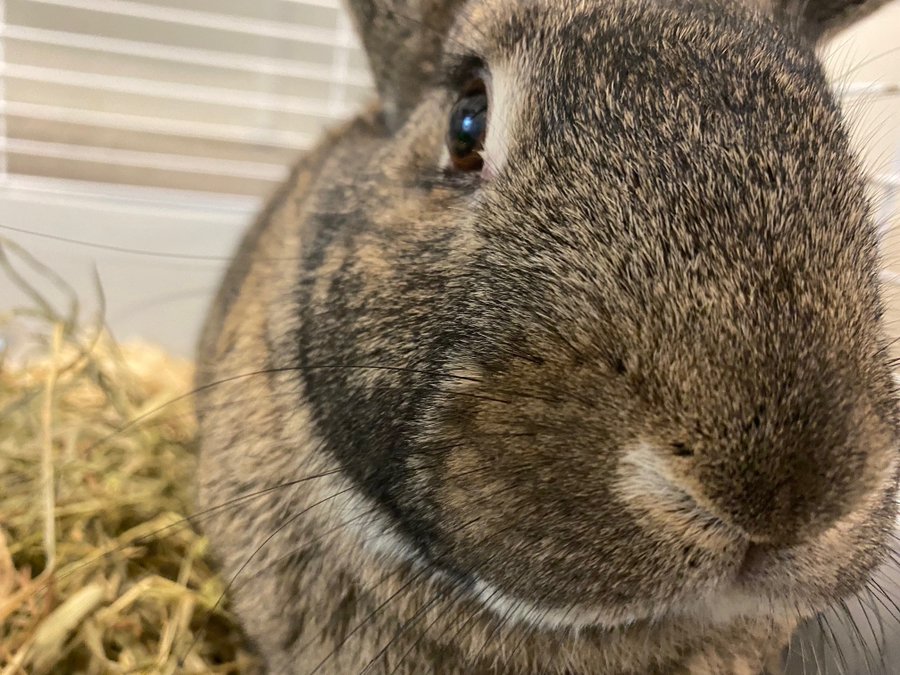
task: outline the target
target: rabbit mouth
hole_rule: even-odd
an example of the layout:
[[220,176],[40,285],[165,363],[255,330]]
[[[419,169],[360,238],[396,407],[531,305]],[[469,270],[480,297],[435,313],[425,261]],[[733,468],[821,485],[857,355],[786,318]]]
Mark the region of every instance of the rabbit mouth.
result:
[[681,620],[688,617],[723,625],[742,617],[809,617],[865,586],[885,558],[885,535],[876,531],[883,519],[872,516],[894,510],[896,485],[890,477],[855,511],[847,514],[823,532],[805,540],[787,544],[755,539],[708,508],[671,473],[670,467],[651,447],[640,445],[625,454],[619,468],[618,495],[650,536],[683,542],[684,558],[672,563],[684,576],[680,589],[669,597],[639,600],[632,605],[611,611],[583,608],[548,613],[555,624],[619,627],[639,622]]

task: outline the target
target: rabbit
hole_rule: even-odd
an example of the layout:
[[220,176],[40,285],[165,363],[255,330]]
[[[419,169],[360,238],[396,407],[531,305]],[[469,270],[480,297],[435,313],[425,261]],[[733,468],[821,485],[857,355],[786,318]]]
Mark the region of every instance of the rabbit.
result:
[[815,50],[821,40],[876,9],[880,3],[814,0],[793,4],[729,0],[350,0],[350,9],[375,75],[379,100],[323,137],[298,163],[241,243],[205,323],[198,354],[199,498],[205,529],[228,585],[231,605],[269,674],[608,675],[777,673],[798,624],[862,588],[885,559],[896,513],[898,466],[897,396],[883,323],[877,242],[862,170]]

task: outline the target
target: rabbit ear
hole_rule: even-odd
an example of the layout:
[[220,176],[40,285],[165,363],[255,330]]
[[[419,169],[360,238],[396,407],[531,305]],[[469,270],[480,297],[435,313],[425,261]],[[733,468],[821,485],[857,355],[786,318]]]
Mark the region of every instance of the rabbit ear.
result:
[[399,126],[416,103],[433,72],[442,50],[444,40],[458,9],[465,0],[348,0],[349,7],[367,54],[384,107],[387,122],[392,129]]
[[868,15],[890,0],[772,0],[776,16],[785,22],[797,26],[806,37],[814,41],[836,33]]

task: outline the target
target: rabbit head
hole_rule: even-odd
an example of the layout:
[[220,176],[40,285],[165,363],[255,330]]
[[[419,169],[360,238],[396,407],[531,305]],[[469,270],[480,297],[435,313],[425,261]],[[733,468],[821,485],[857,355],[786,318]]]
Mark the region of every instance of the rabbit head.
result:
[[[897,461],[896,402],[881,319],[876,242],[862,175],[813,45],[844,11],[815,2],[768,13],[728,3],[556,2],[469,2],[446,33],[434,85],[423,86],[413,107],[394,97],[395,129],[353,190],[340,183],[319,204],[342,204],[354,226],[323,228],[308,271],[317,277],[300,303],[307,311],[298,341],[300,362],[380,363],[426,371],[308,371],[313,408],[335,454],[365,493],[389,510],[413,548],[442,567],[469,577],[489,601],[561,623],[614,625],[676,613],[809,612],[858,587],[881,557],[893,516]],[[478,130],[477,138],[461,129],[460,115]]]
[[[387,555],[422,561],[513,626],[626,631],[635,626],[726,625],[749,620],[785,628],[861,587],[883,558],[894,521],[898,434],[895,390],[882,318],[877,243],[862,170],[850,146],[845,122],[814,51],[819,39],[877,5],[812,1],[791,5],[719,1],[574,0],[357,1],[350,3],[375,73],[384,109],[379,118],[328,139],[276,201],[247,241],[230,282],[246,297],[246,317],[234,312],[225,291],[218,309],[230,334],[220,353],[249,344],[298,378],[282,392],[308,417],[316,455],[329,458],[392,533]],[[262,233],[275,221],[280,232],[302,232],[300,260],[274,267],[259,254]],[[275,466],[256,450],[214,469],[264,477]],[[247,427],[244,412],[212,443],[228,447]],[[248,299],[272,286],[271,300]]]

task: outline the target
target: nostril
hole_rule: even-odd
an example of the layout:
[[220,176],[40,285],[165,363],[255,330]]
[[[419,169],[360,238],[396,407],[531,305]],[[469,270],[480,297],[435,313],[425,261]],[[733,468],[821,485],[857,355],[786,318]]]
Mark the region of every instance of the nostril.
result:
[[695,454],[692,449],[684,443],[680,442],[676,442],[671,444],[672,451],[675,456],[682,457],[691,457]]

